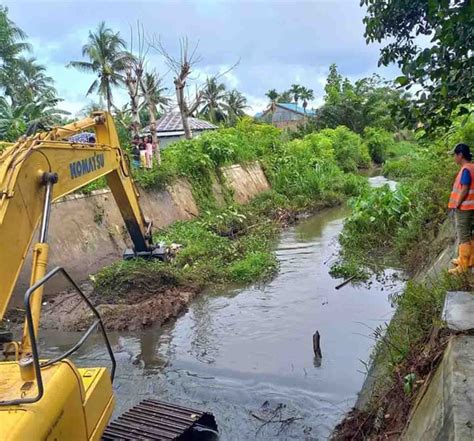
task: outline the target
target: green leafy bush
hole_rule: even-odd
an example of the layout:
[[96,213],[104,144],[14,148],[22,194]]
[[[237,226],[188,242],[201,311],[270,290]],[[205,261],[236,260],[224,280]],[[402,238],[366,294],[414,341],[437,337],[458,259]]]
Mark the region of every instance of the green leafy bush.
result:
[[339,167],[346,172],[354,172],[361,168],[366,168],[370,166],[370,158],[368,150],[361,137],[344,126],[340,126],[335,129],[325,129],[318,133],[321,139],[326,138],[334,150],[334,156]]
[[386,159],[396,159],[413,154],[415,152],[420,148],[415,142],[402,140],[402,141],[395,142],[389,145],[387,149],[386,155]]
[[352,212],[345,222],[343,231],[340,236],[340,242],[343,248],[343,254],[347,256],[358,256],[362,261],[367,261],[367,253],[371,257],[371,252],[377,248],[381,249],[392,246],[397,228],[403,225],[408,221],[407,217],[412,204],[409,189],[402,186],[393,191],[386,185],[380,188],[372,188],[351,202]]
[[394,143],[392,135],[388,132],[382,129],[378,128],[367,127],[364,131],[364,141],[367,145],[370,156],[373,162],[377,164],[382,164],[386,159],[388,151]]

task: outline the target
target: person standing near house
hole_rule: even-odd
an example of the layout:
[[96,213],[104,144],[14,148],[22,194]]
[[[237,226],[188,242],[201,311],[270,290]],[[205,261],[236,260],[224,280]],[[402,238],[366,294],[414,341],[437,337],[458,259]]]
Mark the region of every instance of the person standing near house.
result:
[[132,148],[131,146],[132,154],[132,166],[135,168],[140,168],[141,164],[140,159],[140,152],[139,145],[134,143],[132,143]]
[[140,139],[139,147],[140,153],[140,166],[141,168],[145,168],[146,166],[146,147],[145,138],[142,136]]
[[141,164],[140,163],[140,149],[139,147],[140,143],[140,139],[138,135],[134,135],[131,145],[132,160],[132,164],[134,168],[139,168]]
[[146,168],[151,169],[153,165],[153,144],[151,135],[147,135],[146,146]]
[[453,261],[456,266],[448,271],[451,274],[461,274],[466,272],[474,263],[474,242],[471,237],[472,224],[474,223],[474,165],[471,161],[472,157],[469,146],[465,144],[457,144],[452,152],[456,163],[461,167],[456,177],[450,197],[448,207],[454,210],[456,227],[457,238],[459,245],[458,258]]

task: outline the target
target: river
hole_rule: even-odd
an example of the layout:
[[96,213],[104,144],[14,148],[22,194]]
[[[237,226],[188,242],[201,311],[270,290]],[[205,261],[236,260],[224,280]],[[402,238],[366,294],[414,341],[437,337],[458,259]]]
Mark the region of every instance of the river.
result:
[[[348,211],[347,207],[324,211],[283,232],[276,248],[280,268],[276,277],[266,284],[223,291],[209,291],[198,297],[183,316],[167,326],[150,328],[142,332],[113,333],[111,339],[117,353],[118,367],[114,385],[117,397],[117,412],[121,412],[148,396],[210,411],[216,416],[222,441],[277,440],[317,440],[326,438],[340,419],[354,404],[365,377],[366,364],[374,345],[372,329],[390,320],[393,312],[389,295],[400,288],[396,283],[372,281],[369,285],[347,285],[339,290],[334,289],[341,281],[330,277],[328,272],[338,247],[337,239]],[[43,355],[53,355],[63,351],[78,339],[76,334],[42,331]],[[75,358],[78,365],[99,365],[108,359],[100,338],[93,338],[85,350]],[[322,360],[314,360],[312,336],[317,329],[321,336]],[[384,179],[370,178],[373,185],[384,184]]]

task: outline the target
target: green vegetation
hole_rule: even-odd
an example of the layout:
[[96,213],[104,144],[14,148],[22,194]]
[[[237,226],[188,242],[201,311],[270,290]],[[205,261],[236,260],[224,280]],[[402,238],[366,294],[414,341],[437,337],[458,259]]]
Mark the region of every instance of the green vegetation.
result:
[[[474,122],[454,128],[445,139],[428,141],[423,139],[414,144],[404,142],[391,145],[385,144],[393,159],[389,159],[384,163],[383,170],[384,175],[399,182],[396,190],[391,192],[387,185],[381,188],[369,189],[351,202],[353,213],[346,221],[340,240],[342,247],[342,258],[351,262],[353,267],[356,260],[361,265],[377,270],[381,268],[389,262],[396,262],[410,271],[414,271],[440,250],[432,248],[432,243],[447,215],[447,202],[453,179],[457,169],[451,156],[447,154],[448,147],[462,140],[468,143],[474,142]],[[389,139],[384,133],[370,129],[366,133],[366,143],[373,146],[375,141]]]
[[[154,278],[165,286],[195,286],[199,288],[210,284],[227,282],[248,283],[264,279],[272,275],[276,268],[276,260],[272,251],[273,241],[282,224],[292,219],[292,213],[340,204],[348,197],[358,195],[368,187],[366,179],[351,172],[370,165],[370,159],[367,147],[360,136],[343,127],[328,129],[289,142],[277,128],[256,124],[245,118],[239,121],[234,128],[221,129],[192,140],[183,140],[164,150],[162,166],[149,171],[137,171],[135,178],[144,188],[160,188],[178,178],[186,178],[190,184],[201,213],[200,217],[188,222],[178,222],[156,235],[156,241],[182,244],[183,248],[172,261],[167,263],[141,262],[140,268],[133,262],[119,262],[101,271],[96,277],[96,285],[99,292],[108,295],[129,291],[145,267],[147,272],[145,282],[137,280],[137,286]],[[234,206],[230,192],[223,207],[219,207],[212,193],[212,180],[222,182],[219,167],[236,163],[244,164],[256,160],[261,161],[273,190],[259,196],[246,206]]]
[[454,116],[472,114],[472,104],[474,100],[474,77],[472,73],[472,56],[474,20],[474,10],[472,2],[467,0],[438,1],[415,0],[408,2],[401,0],[362,0],[361,5],[366,8],[367,14],[364,20],[366,27],[365,37],[367,42],[383,43],[379,64],[387,65],[397,62],[403,73],[396,81],[408,90],[415,85],[419,86],[414,99],[402,101],[396,110],[411,124],[422,123],[427,130],[434,132],[440,127],[450,127]]
[[389,152],[394,144],[393,135],[385,130],[371,127],[366,127],[364,131],[364,139],[367,145],[369,152],[371,158],[374,163],[379,164],[383,164],[386,160]]
[[[354,424],[363,439],[370,439],[376,436],[380,436],[387,431],[394,431],[394,426],[400,430],[406,422],[414,401],[441,359],[442,352],[450,336],[442,331],[443,324],[440,318],[446,291],[470,289],[465,280],[449,277],[445,275],[427,283],[408,282],[403,293],[392,299],[397,312],[388,326],[380,326],[373,330],[377,343],[372,362],[376,369],[372,373],[375,379],[369,401],[364,408],[351,412],[351,421],[346,420],[338,428],[339,433],[353,434]],[[381,414],[387,416],[379,421],[377,416]]]
[[391,115],[391,108],[399,105],[403,97],[400,91],[394,88],[392,84],[376,75],[358,80],[353,83],[347,78],[345,78],[337,71],[337,67],[334,63],[330,68],[325,87],[325,102],[318,110],[315,121],[316,128],[333,128],[343,125],[361,135],[366,127],[375,127],[394,132],[401,128],[398,121]]
[[[461,141],[472,145],[474,138],[474,120],[466,124],[457,122],[443,139],[422,139],[415,143],[402,142],[388,147],[389,158],[382,167],[385,175],[399,182],[396,191],[391,191],[388,186],[376,189],[369,189],[351,202],[353,212],[346,221],[340,237],[342,259],[331,271],[336,275],[363,279],[368,277],[370,270],[378,271],[388,266],[401,266],[410,274],[417,272],[427,263],[434,260],[445,244],[439,239],[435,241],[447,216],[447,202],[453,179],[457,171],[452,156],[447,154],[448,148]],[[369,438],[375,433],[379,434],[385,430],[393,430],[392,424],[406,420],[409,411],[417,392],[429,373],[434,369],[446,340],[442,334],[441,311],[447,290],[470,290],[469,279],[448,277],[445,273],[436,279],[419,282],[409,281],[403,291],[391,299],[396,309],[395,315],[389,324],[380,326],[373,331],[378,343],[373,357],[376,379],[370,401],[364,410],[354,412],[351,416],[352,421],[346,420],[339,430],[352,432],[350,427],[356,420],[362,437]],[[391,417],[377,427],[375,421],[380,410]]]
[[9,141],[16,141],[20,135],[24,135],[30,124],[49,125],[62,121],[62,117],[69,113],[60,110],[56,107],[61,100],[58,98],[53,79],[46,74],[46,68],[33,57],[29,56],[31,52],[31,47],[26,41],[26,34],[8,18],[8,9],[0,4],[0,89],[2,93],[0,97],[0,140]]
[[200,288],[207,285],[229,282],[248,283],[268,278],[273,274],[277,267],[275,256],[271,251],[273,241],[279,229],[268,210],[269,204],[274,207],[273,195],[270,193],[254,200],[251,204],[244,206],[230,206],[218,212],[206,212],[198,219],[173,224],[167,230],[156,235],[154,240],[168,244],[177,243],[184,245],[172,261],[166,263],[143,261],[120,261],[100,271],[96,277],[96,287],[101,294],[108,295],[127,293],[133,287],[140,287],[142,283],[160,284],[164,287],[186,286]]

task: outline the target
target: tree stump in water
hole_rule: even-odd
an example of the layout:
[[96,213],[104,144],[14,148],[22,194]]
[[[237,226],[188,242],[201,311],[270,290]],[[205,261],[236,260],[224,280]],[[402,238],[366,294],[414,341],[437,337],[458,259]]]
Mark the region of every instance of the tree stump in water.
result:
[[313,336],[313,348],[315,357],[314,362],[315,366],[318,367],[321,365],[322,353],[321,354],[320,339],[320,335],[318,331],[317,330]]

